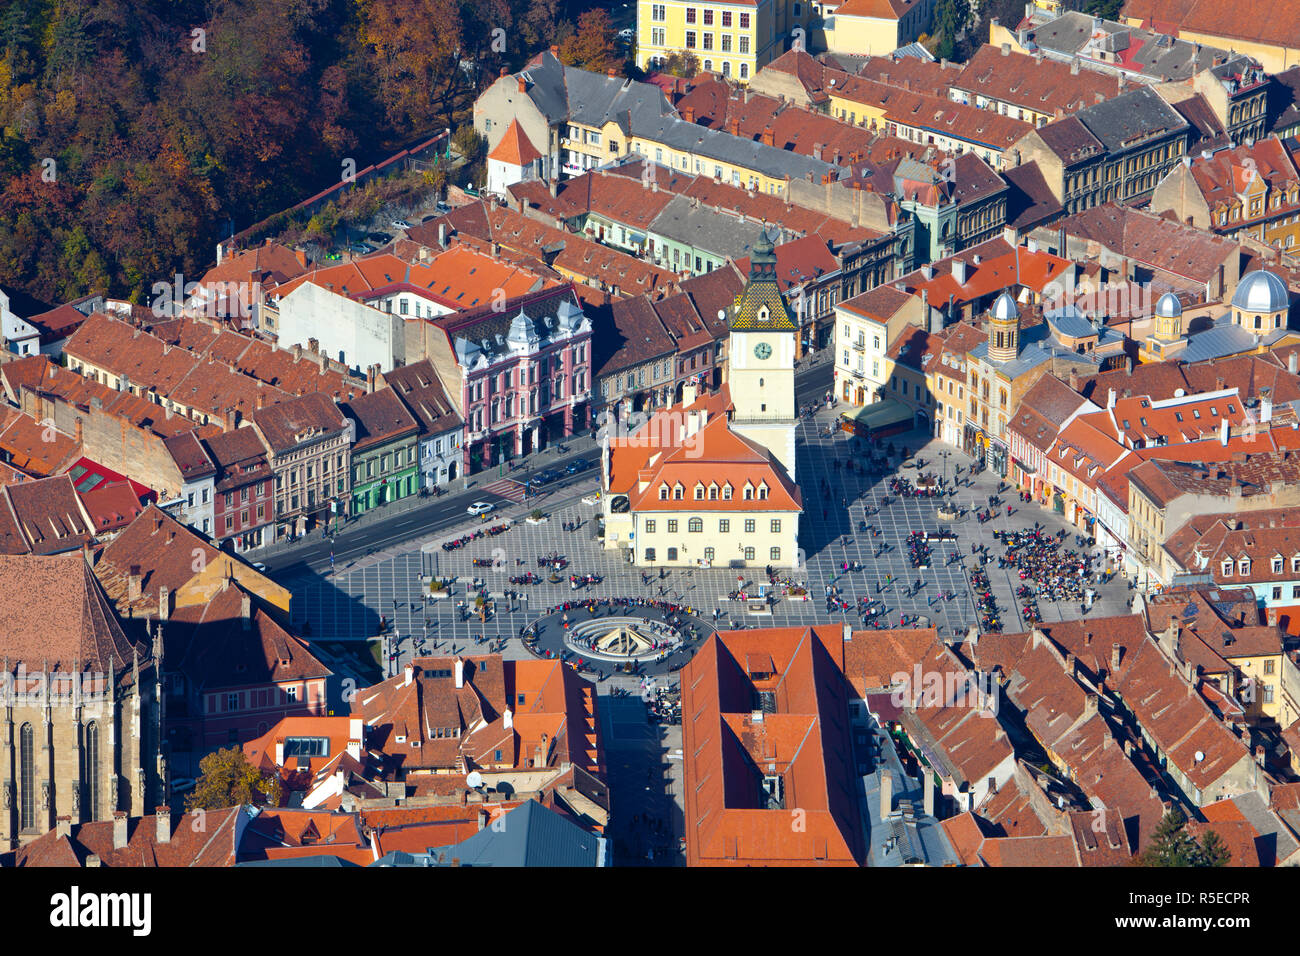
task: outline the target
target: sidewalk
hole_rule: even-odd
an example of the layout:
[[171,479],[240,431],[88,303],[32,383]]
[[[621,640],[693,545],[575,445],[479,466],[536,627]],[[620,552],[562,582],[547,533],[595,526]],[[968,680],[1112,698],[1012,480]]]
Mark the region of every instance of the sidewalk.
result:
[[[339,527],[339,532],[353,532],[381,524],[424,507],[459,499],[469,501],[473,497],[470,493],[473,489],[492,483],[502,477],[522,481],[535,472],[549,467],[560,459],[587,452],[596,448],[596,442],[590,436],[565,440],[566,451],[562,452],[554,444],[520,460],[520,466],[513,470],[496,467],[450,482],[444,495],[423,497],[418,494],[381,505],[356,516],[348,517]],[[287,555],[323,538],[319,529],[293,540],[286,539],[246,553],[246,557],[252,560],[263,560]],[[526,500],[525,515],[533,509],[534,497]]]

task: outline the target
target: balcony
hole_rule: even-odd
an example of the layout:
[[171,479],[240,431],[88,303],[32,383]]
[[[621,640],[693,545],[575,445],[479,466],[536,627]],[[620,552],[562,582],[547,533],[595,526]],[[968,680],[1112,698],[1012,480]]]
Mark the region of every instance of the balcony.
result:
[[866,349],[864,341],[859,340],[852,344],[852,348],[856,351],[864,354]]

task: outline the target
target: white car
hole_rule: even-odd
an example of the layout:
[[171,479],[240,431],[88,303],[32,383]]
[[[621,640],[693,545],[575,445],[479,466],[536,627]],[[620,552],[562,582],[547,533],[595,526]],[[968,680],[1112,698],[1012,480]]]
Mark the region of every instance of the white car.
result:
[[485,502],[476,502],[467,507],[467,513],[472,516],[477,516],[489,513],[494,510],[495,506],[493,503]]
[[410,223],[401,219],[396,219],[391,222],[392,227],[398,229],[410,229],[411,227]]
[[599,503],[600,497],[599,491],[583,496],[581,499],[582,503],[588,505],[595,505]]

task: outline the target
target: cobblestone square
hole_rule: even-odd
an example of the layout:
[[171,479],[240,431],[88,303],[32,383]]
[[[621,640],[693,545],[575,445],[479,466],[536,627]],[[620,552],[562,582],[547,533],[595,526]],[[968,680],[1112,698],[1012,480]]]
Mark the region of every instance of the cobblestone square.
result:
[[[986,569],[1006,630],[1026,628],[1014,590],[1021,583],[1015,569],[998,569],[996,558],[1004,552],[992,532],[1041,526],[1050,532],[1067,529],[1062,548],[1075,549],[1075,529],[1058,517],[1003,491],[1015,510],[1009,517],[1004,506],[993,520],[980,525],[972,515],[952,522],[940,521],[936,499],[894,498],[875,514],[868,514],[887,491],[889,475],[871,477],[842,467],[853,452],[849,435],[832,429],[836,416],[824,412],[800,425],[799,469],[805,509],[799,533],[804,565],[784,574],[808,588],[808,601],[779,597],[768,615],[750,614],[741,602],[728,599],[742,576],[748,585],[765,580],[762,569],[676,569],[648,575],[626,563],[617,551],[605,551],[596,533],[597,508],[579,499],[596,488],[596,480],[565,490],[555,502],[540,501],[550,520],[534,525],[523,520],[536,503],[505,508],[482,522],[467,517],[464,525],[380,553],[325,575],[305,575],[285,582],[293,591],[296,618],[307,621],[311,637],[336,641],[368,639],[380,632],[380,616],[397,631],[395,668],[414,653],[449,653],[504,639],[503,654],[517,658],[527,653],[516,637],[521,629],[560,602],[610,596],[643,596],[687,605],[720,627],[802,625],[849,622],[855,629],[863,625],[855,609],[860,597],[885,601],[884,623],[897,627],[901,615],[922,616],[938,627],[941,637],[952,639],[974,626],[978,618],[968,574],[972,566],[971,545],[988,545],[992,559]],[[937,440],[914,433],[892,441],[918,451],[927,472],[951,475],[960,466],[966,480],[971,458]],[[909,564],[906,540],[911,531],[932,531],[953,530],[957,541],[933,543],[933,566],[918,570]],[[464,621],[456,606],[476,578],[496,597],[496,612],[484,623],[474,614]],[[1100,586],[1090,616],[1127,613],[1130,597],[1124,577]],[[971,511],[997,491],[998,477],[986,471],[958,491],[955,502]],[[449,553],[441,543],[509,519],[512,527],[498,536],[485,536]],[[1039,606],[1044,622],[1080,617],[1080,604],[1042,601]],[[536,559],[555,553],[569,560],[559,583],[551,583]],[[425,576],[456,579],[451,597],[430,601]],[[827,613],[826,588],[835,587],[851,609]],[[601,583],[572,590],[569,573],[600,575]],[[543,577],[541,584],[511,584],[509,578],[529,572]],[[913,597],[902,590],[919,579],[923,585]],[[880,529],[878,536],[858,530],[863,521]],[[891,473],[915,479],[916,469],[902,468]],[[950,602],[937,598],[944,591],[956,592]],[[493,562],[491,568],[475,567],[474,560]],[[830,484],[829,496],[820,487],[823,475]],[[876,558],[881,543],[889,549]]]

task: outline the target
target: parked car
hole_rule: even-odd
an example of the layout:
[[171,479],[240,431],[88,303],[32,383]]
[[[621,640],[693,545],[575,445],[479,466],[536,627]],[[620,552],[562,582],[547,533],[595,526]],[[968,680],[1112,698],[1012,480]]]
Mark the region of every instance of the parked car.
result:
[[590,494],[583,496],[581,500],[583,504],[594,506],[598,504],[600,499],[600,492],[595,492]]
[[393,228],[404,230],[412,228],[411,227],[410,223],[402,219],[396,219],[391,222]]
[[259,572],[264,573],[268,570],[265,564],[261,562],[252,562],[252,567]]
[[495,509],[495,504],[488,502],[476,502],[467,507],[467,513],[472,516],[477,516],[489,513]]
[[392,237],[384,233],[373,232],[366,235],[366,241],[376,244],[378,246],[386,245],[392,241]]
[[444,215],[450,212],[452,208],[449,204],[444,201],[437,201],[435,208],[436,212],[440,215]]

